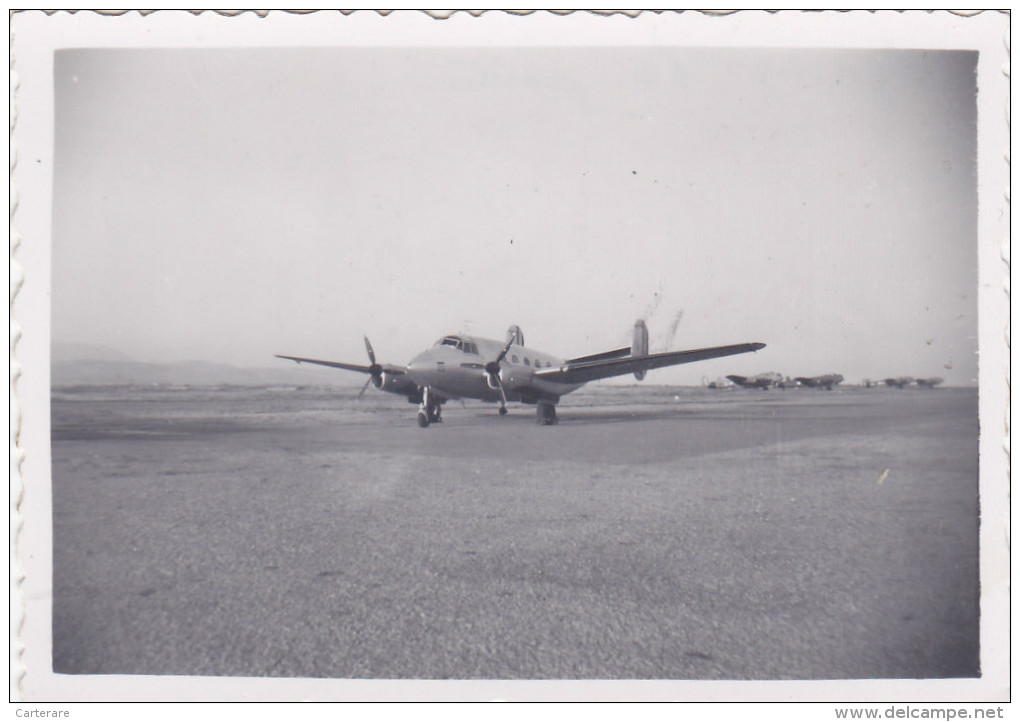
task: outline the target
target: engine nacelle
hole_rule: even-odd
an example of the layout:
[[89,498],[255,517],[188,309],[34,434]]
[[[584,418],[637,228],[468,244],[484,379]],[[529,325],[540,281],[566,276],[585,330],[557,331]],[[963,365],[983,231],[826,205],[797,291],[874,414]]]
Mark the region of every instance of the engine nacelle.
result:
[[372,384],[378,389],[386,392],[403,394],[411,391],[417,386],[404,375],[391,373],[385,371],[380,375],[371,377]]
[[[644,356],[648,354],[648,332],[647,327],[644,321],[639,319],[634,325],[633,334],[633,340],[631,348],[631,357]],[[646,370],[634,371],[634,375],[637,380],[642,380],[646,375]]]
[[505,390],[511,390],[523,386],[530,386],[534,373],[533,369],[527,367],[511,366],[502,368],[500,372],[500,378]]

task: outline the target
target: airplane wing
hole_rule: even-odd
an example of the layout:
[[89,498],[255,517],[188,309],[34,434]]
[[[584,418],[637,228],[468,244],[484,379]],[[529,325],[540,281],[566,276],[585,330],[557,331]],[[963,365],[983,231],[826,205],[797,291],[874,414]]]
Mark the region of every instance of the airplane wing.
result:
[[569,361],[558,367],[545,368],[534,372],[534,376],[546,380],[563,383],[582,383],[604,378],[624,375],[643,370],[648,370],[755,351],[765,347],[764,343],[746,343],[726,346],[617,358]]
[[[275,357],[300,363],[305,363],[343,369],[362,373],[371,374],[372,370],[371,366],[353,364],[299,357],[295,357],[282,355],[275,355]],[[392,375],[401,375],[405,373],[405,367],[387,365],[382,365],[382,370],[386,373]]]
[[569,359],[564,363],[572,365],[585,362],[596,361],[626,357],[631,354],[631,346],[614,350],[577,358]]

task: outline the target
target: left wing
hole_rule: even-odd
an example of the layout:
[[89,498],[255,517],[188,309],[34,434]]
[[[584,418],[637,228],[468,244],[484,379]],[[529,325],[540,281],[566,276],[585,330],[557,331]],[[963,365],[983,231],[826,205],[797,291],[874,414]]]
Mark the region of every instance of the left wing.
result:
[[582,383],[599,379],[624,375],[643,370],[648,370],[755,351],[765,347],[765,343],[746,343],[726,346],[617,358],[569,361],[558,367],[545,368],[534,372],[534,376],[550,381],[564,383]]

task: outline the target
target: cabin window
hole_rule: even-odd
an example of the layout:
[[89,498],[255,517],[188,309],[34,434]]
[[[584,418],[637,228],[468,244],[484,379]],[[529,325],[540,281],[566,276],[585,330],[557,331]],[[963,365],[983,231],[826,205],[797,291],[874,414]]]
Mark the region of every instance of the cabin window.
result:
[[512,363],[517,364],[519,363],[519,357],[515,354],[511,356],[511,359]]
[[525,357],[524,359],[524,363],[526,366],[530,366],[530,361],[528,357]]

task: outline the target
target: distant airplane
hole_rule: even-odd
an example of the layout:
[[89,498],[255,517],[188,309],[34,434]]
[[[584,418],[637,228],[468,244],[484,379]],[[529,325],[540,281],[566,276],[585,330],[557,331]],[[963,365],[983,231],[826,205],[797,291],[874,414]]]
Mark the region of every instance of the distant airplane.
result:
[[940,377],[934,377],[930,378],[919,378],[914,381],[919,387],[928,388],[933,388],[937,385],[941,384],[944,380]]
[[648,354],[648,328],[640,319],[634,326],[632,346],[566,360],[524,347],[523,333],[517,325],[509,327],[506,342],[463,335],[445,335],[430,348],[418,354],[405,366],[376,363],[375,352],[366,336],[365,343],[370,366],[281,355],[277,358],[365,373],[370,376],[359,395],[359,399],[370,383],[381,390],[407,397],[409,403],[419,403],[418,423],[422,428],[441,421],[441,405],[451,399],[471,398],[499,403],[499,414],[505,416],[507,400],[537,405],[537,420],[545,426],[556,422],[556,405],[561,397],[591,381],[633,373],[638,380],[642,380],[648,370],[755,351],[765,347],[764,343],[748,343],[691,350]]
[[773,386],[781,384],[784,380],[781,374],[774,372],[770,372],[748,377],[737,375],[728,375],[726,378],[738,385],[747,388],[767,389]]
[[703,378],[703,386],[710,389],[726,389],[731,388],[736,384],[724,378],[720,378],[713,381],[709,381],[705,378]]
[[902,389],[914,382],[914,377],[898,377],[896,378],[887,378],[883,380],[886,386],[899,388]]
[[841,374],[828,374],[826,375],[811,377],[798,377],[794,380],[801,385],[813,388],[823,388],[827,390],[831,390],[845,379]]

